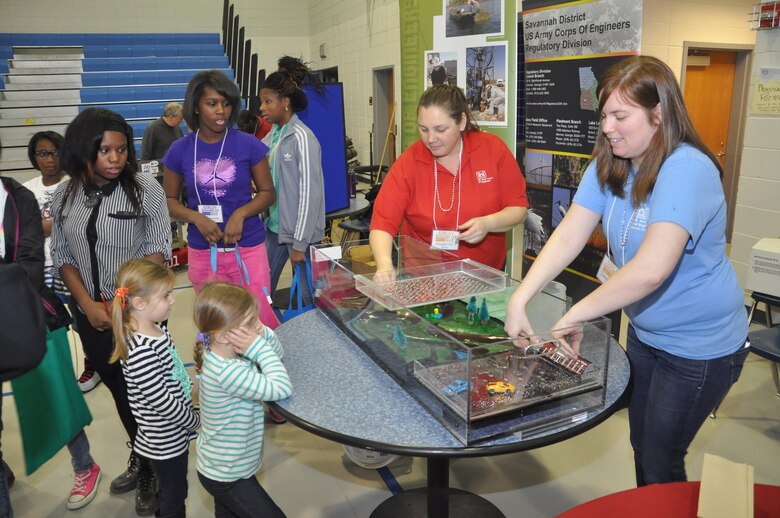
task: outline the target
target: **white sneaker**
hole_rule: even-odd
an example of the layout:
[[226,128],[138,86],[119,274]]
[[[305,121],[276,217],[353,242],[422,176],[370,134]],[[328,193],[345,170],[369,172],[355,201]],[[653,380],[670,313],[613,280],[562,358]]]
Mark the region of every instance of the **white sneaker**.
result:
[[86,393],[94,389],[101,381],[101,377],[94,369],[89,361],[85,359],[85,367],[83,372],[78,380],[78,385],[82,393]]

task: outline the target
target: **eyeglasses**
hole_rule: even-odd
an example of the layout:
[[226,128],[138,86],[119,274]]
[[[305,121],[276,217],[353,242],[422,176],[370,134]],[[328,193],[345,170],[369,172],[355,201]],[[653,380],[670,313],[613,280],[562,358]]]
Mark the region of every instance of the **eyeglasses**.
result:
[[61,153],[57,150],[51,151],[46,151],[43,150],[39,151],[35,151],[34,154],[37,158],[44,159],[48,157],[59,158],[60,154]]

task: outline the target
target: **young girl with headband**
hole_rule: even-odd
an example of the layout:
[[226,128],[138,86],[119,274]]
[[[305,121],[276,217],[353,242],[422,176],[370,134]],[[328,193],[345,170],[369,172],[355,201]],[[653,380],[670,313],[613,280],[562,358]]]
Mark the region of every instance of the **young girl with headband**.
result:
[[[188,223],[189,268],[188,275],[197,293],[207,281],[219,280],[245,286],[260,300],[260,319],[273,329],[279,324],[264,292],[271,293],[265,228],[259,214],[270,206],[276,198],[266,156],[268,148],[252,135],[233,129],[241,106],[240,93],[236,85],[221,72],[210,70],[196,74],[187,86],[184,103],[184,119],[194,131],[173,144],[164,157],[164,188],[171,217]],[[179,199],[182,186],[186,186],[188,199],[186,208]],[[258,194],[253,196],[253,182]]]
[[197,443],[197,474],[205,489],[215,498],[215,516],[266,517],[283,517],[284,514],[260,485],[255,475],[261,466],[264,430],[264,415],[262,401],[276,401],[289,397],[292,392],[290,378],[280,359],[283,353],[281,345],[275,333],[258,320],[258,302],[250,292],[242,287],[224,283],[209,283],[201,290],[195,299],[194,320],[199,333],[195,353],[195,363],[200,375],[200,403],[202,427]]
[[187,472],[189,444],[201,422],[191,403],[191,382],[174,345],[167,327],[160,323],[167,319],[174,301],[173,294],[174,274],[169,268],[149,260],[135,259],[122,264],[118,272],[112,312],[115,348],[110,361],[120,360],[127,385],[129,403],[138,426],[133,448],[137,455],[149,460],[158,480],[159,516],[184,517],[187,492]]

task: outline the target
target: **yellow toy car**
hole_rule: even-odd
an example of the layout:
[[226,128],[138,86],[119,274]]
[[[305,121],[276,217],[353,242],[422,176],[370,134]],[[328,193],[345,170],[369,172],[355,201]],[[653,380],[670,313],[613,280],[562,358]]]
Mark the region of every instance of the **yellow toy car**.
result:
[[516,388],[515,386],[509,383],[501,381],[492,381],[487,383],[486,388],[489,395],[504,394],[508,396],[512,396],[515,392]]

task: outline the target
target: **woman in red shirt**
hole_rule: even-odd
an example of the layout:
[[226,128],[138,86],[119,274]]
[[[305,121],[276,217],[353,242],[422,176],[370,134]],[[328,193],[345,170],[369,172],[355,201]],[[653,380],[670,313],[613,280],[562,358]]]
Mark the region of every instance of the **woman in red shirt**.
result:
[[523,176],[514,156],[501,139],[494,135],[481,131],[473,119],[462,91],[457,86],[437,85],[427,89],[419,101],[417,110],[420,139],[405,150],[393,165],[381,188],[374,207],[370,233],[370,242],[379,274],[387,272],[390,279],[394,270],[391,255],[393,238],[398,232],[429,244],[501,270],[506,262],[506,232],[525,219],[528,204]]

